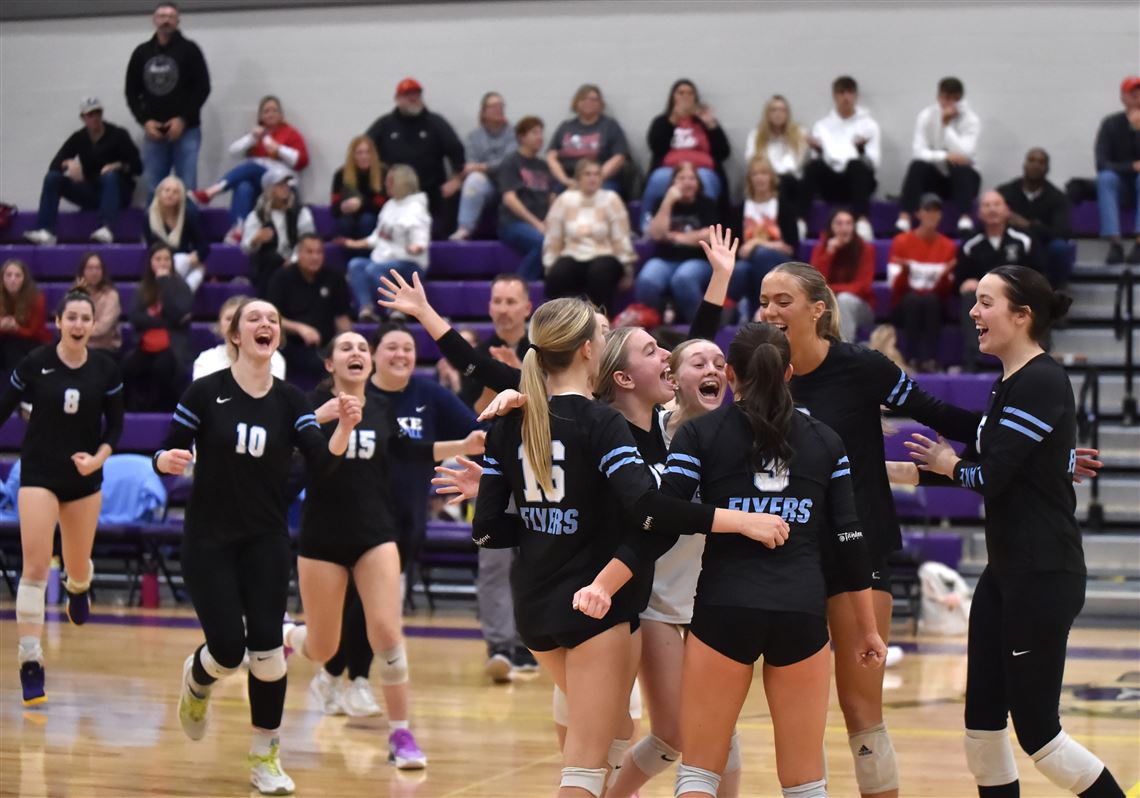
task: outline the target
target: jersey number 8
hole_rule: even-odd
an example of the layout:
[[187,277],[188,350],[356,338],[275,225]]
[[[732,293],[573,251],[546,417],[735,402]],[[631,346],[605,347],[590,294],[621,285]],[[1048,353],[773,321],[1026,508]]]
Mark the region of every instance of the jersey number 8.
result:
[[254,457],[261,457],[265,450],[267,435],[265,428],[256,425],[250,426],[245,423],[237,423],[237,436],[236,453],[241,454],[249,454]]
[[67,414],[75,414],[78,412],[80,399],[80,391],[76,389],[65,389],[63,396],[63,412]]
[[540,502],[557,503],[561,502],[565,494],[565,476],[564,469],[558,463],[565,459],[565,448],[562,442],[558,440],[551,440],[552,461],[551,476],[552,489],[548,494],[539,485],[536,475],[527,457],[524,446],[520,445],[518,454],[522,467],[524,482],[524,497],[527,502]]

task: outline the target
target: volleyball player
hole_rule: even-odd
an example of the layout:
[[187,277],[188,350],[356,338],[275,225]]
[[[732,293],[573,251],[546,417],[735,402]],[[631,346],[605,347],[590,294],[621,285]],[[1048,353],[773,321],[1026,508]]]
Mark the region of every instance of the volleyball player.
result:
[[14,368],[0,398],[0,424],[23,402],[31,403],[33,409],[21,449],[18,507],[23,566],[16,598],[18,657],[24,705],[31,706],[47,701],[41,639],[45,615],[45,596],[56,524],[60,526],[63,560],[67,570],[67,616],[73,624],[82,625],[89,617],[89,589],[93,575],[91,555],[101,504],[102,467],[122,434],[124,414],[121,377],[117,365],[109,355],[87,347],[94,325],[94,302],[86,292],[72,289],[63,298],[55,315],[60,341],[35,349]]
[[291,794],[295,787],[280,765],[278,734],[286,691],[286,670],[281,621],[286,609],[292,558],[286,518],[289,501],[287,486],[292,452],[299,448],[311,471],[319,473],[334,466],[348,446],[352,430],[361,418],[360,401],[354,397],[340,396],[337,411],[339,422],[331,438],[326,439],[301,391],[271,375],[271,359],[281,340],[280,314],[271,303],[253,299],[237,309],[227,334],[239,353],[232,366],[193,382],[177,405],[164,446],[154,456],[155,470],[161,474],[181,474],[192,460],[190,445],[196,445],[195,479],[186,511],[182,558],[183,576],[206,640],[184,663],[178,712],[183,731],[194,741],[205,736],[209,695],[215,682],[237,670],[249,649],[248,685],[253,736],[249,757],[250,781],[262,794]]
[[[789,389],[797,405],[840,435],[849,458],[857,511],[870,553],[870,577],[878,631],[884,642],[889,637],[892,602],[887,555],[901,548],[901,534],[886,473],[880,407],[884,405],[928,425],[955,441],[972,438],[975,426],[972,414],[946,405],[923,391],[905,372],[878,352],[839,340],[839,311],[833,294],[816,268],[794,261],[776,267],[763,278],[760,303],[762,319],[785,331],[790,345],[793,371]],[[836,687],[849,736],[857,783],[863,798],[896,798],[898,790],[898,775],[893,746],[882,718],[882,669],[861,668],[854,652],[863,637],[849,604],[838,595],[846,587],[840,574],[828,578],[828,590],[835,594],[829,601],[828,618],[835,651]]]
[[[531,348],[524,357],[521,384],[528,398],[525,408],[498,420],[489,434],[473,529],[476,544],[495,547],[519,546],[519,554],[512,567],[512,590],[520,636],[568,696],[569,722],[559,796],[600,795],[604,787],[606,757],[624,711],[630,668],[630,624],[636,613],[636,592],[611,586],[609,573],[620,573],[622,585],[646,562],[639,546],[650,529],[673,533],[719,531],[747,534],[774,546],[782,544],[788,526],[777,516],[728,511],[681,502],[664,502],[638,452],[624,419],[614,410],[594,402],[588,393],[596,378],[603,343],[592,308],[580,299],[556,299],[541,306],[531,319]],[[611,512],[616,503],[627,512]]]
[[975,589],[969,622],[965,730],[966,759],[982,798],[1017,798],[1019,783],[1006,718],[1011,716],[1018,742],[1044,777],[1062,789],[1085,798],[1122,798],[1124,793],[1102,761],[1061,730],[1059,704],[1069,631],[1085,600],[1086,570],[1072,482],[1078,467],[1075,411],[1071,385],[1064,369],[1041,348],[1051,326],[1066,314],[1072,299],[1054,292],[1041,274],[1021,266],[999,266],[980,280],[970,315],[976,323],[980,352],[996,356],[1003,366],[986,413],[979,416],[974,450],[961,458],[943,441],[935,442],[917,433],[907,445],[922,471],[946,477],[956,485],[975,490],[984,497],[987,562]]
[[476,455],[482,453],[482,433],[472,435],[469,441],[437,442],[410,439],[400,428],[383,397],[365,392],[372,366],[369,342],[357,332],[343,332],[331,340],[325,365],[331,376],[330,385],[317,387],[310,399],[325,436],[333,436],[340,395],[355,397],[362,405],[362,418],[350,435],[344,461],[330,474],[309,483],[302,511],[298,563],[299,585],[306,616],[306,625],[284,624],[284,643],[309,659],[324,663],[332,656],[341,638],[341,619],[350,574],[362,602],[369,642],[380,658],[379,675],[389,715],[389,759],[400,769],[422,769],[428,763],[409,728],[408,665],[401,624],[400,559],[396,544],[398,529],[394,521],[389,490],[392,458],[428,463],[458,454]]

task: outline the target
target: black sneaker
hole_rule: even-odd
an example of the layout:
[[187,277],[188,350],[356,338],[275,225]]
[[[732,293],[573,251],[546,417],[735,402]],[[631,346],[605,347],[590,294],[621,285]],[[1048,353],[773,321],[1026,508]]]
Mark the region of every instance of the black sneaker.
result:
[[69,620],[73,625],[81,626],[88,620],[90,612],[90,606],[89,591],[87,590],[77,593],[72,593],[66,590],[68,599],[66,613]]
[[1124,254],[1122,244],[1118,242],[1112,242],[1109,247],[1105,262],[1108,265],[1115,265],[1123,263],[1124,259]]
[[20,678],[22,689],[24,706],[33,706],[41,704],[47,701],[47,697],[45,689],[45,671],[41,662],[34,660],[30,660],[20,664]]
[[510,649],[505,647],[492,648],[484,666],[484,672],[494,683],[502,684],[511,682],[512,659]]
[[529,649],[523,646],[519,646],[514,648],[511,662],[514,669],[523,672],[536,672],[539,668],[538,663]]
[[1140,265],[1140,240],[1139,242],[1134,243],[1126,259],[1126,263],[1130,265]]

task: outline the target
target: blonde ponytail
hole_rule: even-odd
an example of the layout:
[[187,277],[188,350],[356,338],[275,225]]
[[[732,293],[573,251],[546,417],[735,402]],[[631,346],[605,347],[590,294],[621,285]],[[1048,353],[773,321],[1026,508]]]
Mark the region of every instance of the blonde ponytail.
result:
[[549,406],[544,377],[537,351],[532,347],[526,353],[522,361],[520,389],[528,398],[523,412],[522,437],[525,455],[540,487],[546,492],[552,491],[551,468],[551,443],[549,419]]

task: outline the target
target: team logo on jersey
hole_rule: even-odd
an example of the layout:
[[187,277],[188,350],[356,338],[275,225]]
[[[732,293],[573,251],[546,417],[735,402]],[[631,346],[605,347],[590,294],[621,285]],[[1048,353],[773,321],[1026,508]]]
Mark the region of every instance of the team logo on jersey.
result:
[[789,485],[789,473],[787,467],[782,463],[777,471],[771,463],[766,463],[766,469],[755,472],[753,479],[754,484],[760,492],[781,492]]
[[1015,263],[1019,260],[1020,248],[1016,243],[1009,243],[1004,246],[1004,260],[1009,263]]
[[1130,671],[1122,674],[1116,680],[1073,685],[1064,687],[1065,699],[1064,712],[1070,714],[1076,713],[1095,716],[1107,716],[1132,720],[1140,719],[1140,671]]

